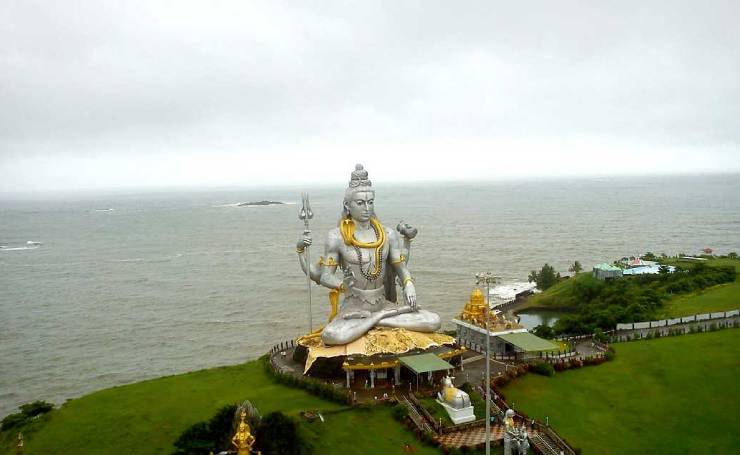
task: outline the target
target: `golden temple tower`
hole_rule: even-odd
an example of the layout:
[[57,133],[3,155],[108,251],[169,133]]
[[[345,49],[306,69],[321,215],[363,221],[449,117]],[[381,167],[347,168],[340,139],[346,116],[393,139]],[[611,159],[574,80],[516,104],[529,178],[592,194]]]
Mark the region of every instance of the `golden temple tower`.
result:
[[469,301],[465,306],[459,317],[461,320],[481,327],[485,326],[485,319],[488,314],[489,322],[495,322],[496,318],[494,314],[487,308],[484,295],[477,287],[471,293]]

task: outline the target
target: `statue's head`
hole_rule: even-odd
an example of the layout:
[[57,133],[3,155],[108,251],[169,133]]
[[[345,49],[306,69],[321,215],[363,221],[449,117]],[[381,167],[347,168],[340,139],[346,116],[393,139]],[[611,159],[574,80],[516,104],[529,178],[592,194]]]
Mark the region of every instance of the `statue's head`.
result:
[[354,171],[352,173],[350,182],[345,194],[343,204],[343,218],[351,218],[357,221],[366,221],[375,216],[374,209],[374,199],[375,193],[372,187],[372,183],[368,178],[368,173],[361,164],[357,164]]

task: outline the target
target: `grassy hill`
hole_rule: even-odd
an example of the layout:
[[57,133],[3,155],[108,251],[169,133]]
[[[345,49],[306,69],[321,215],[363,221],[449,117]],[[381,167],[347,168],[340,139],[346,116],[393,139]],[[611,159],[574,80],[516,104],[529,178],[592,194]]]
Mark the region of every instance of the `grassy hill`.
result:
[[[414,436],[393,420],[388,407],[342,412],[341,406],[320,399],[301,390],[290,388],[275,383],[266,375],[258,360],[241,365],[211,369],[180,375],[167,377],[104,390],[71,401],[22,430],[26,439],[26,454],[84,455],[129,454],[170,454],[174,449],[172,444],[185,429],[196,422],[207,420],[222,406],[250,399],[263,415],[278,410],[294,416],[301,410],[321,410],[327,414],[326,423],[302,423],[302,430],[319,453],[330,454],[403,453],[402,444],[409,443],[416,447],[416,453],[427,455],[441,453],[436,449],[421,446]],[[0,454],[14,453],[11,448],[17,432],[4,432],[0,441]]]
[[593,368],[565,371],[550,378],[531,374],[515,381],[502,390],[508,401],[531,416],[544,420],[547,415],[552,426],[572,444],[583,449],[584,454],[620,454],[631,453],[654,454],[679,453],[735,453],[740,444],[740,434],[735,430],[740,424],[740,383],[736,380],[740,373],[740,329],[727,329],[721,331],[613,345],[616,350],[615,360]]
[[[734,282],[710,287],[699,291],[686,294],[676,295],[666,300],[664,308],[660,309],[657,316],[664,317],[670,317],[683,316],[712,311],[725,311],[740,308],[740,279]],[[554,310],[574,311],[580,302],[574,297],[573,288],[579,284],[586,284],[593,279],[590,272],[584,272],[566,280],[562,281],[545,291],[531,296],[519,310],[535,308]],[[740,273],[740,259],[715,258],[701,263],[707,266],[716,268],[730,266],[735,267],[736,273]],[[684,268],[694,268],[698,262],[676,259],[662,261],[667,265],[672,265]]]

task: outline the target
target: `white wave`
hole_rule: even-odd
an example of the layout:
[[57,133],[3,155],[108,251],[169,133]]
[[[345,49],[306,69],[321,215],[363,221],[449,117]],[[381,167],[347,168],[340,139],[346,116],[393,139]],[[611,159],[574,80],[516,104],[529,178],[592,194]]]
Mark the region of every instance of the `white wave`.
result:
[[42,242],[28,240],[24,246],[16,246],[0,245],[0,251],[16,251],[31,250],[38,249],[42,244]]
[[490,289],[489,297],[496,302],[493,304],[499,304],[511,302],[515,299],[517,294],[527,291],[534,291],[536,287],[536,283],[524,282],[513,282],[504,284],[497,285]]
[[235,207],[248,207],[252,208],[259,207],[268,207],[278,205],[297,205],[297,202],[276,201],[281,203],[280,204],[258,205],[252,205],[242,206],[243,203],[244,202],[213,205],[212,208]]

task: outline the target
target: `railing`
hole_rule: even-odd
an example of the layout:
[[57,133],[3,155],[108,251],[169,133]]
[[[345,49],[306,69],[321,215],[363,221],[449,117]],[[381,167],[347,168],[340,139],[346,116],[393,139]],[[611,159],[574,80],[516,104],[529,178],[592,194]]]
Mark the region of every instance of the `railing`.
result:
[[271,355],[285,350],[290,349],[295,347],[295,341],[293,340],[289,340],[287,341],[281,342],[275,345],[269,350],[269,354]]
[[431,432],[432,430],[428,423],[419,413],[416,406],[410,401],[407,396],[402,396],[402,402],[408,410],[408,414],[412,421],[417,427],[417,428],[423,432]]
[[418,400],[413,393],[408,394],[408,398],[413,405],[419,410],[421,410],[421,412],[426,419],[434,428],[435,432],[440,433],[442,426],[429,412]]
[[654,336],[682,335],[697,330],[702,331],[736,327],[740,326],[740,309],[722,312],[707,313],[669,319],[622,324],[618,324],[612,339],[616,341],[630,341],[636,339],[652,338]]
[[621,324],[617,324],[616,329],[617,331],[626,330],[639,330],[672,326],[677,325],[681,325],[694,322],[700,322],[719,319],[735,318],[740,316],[740,310],[736,309],[731,311],[697,314],[689,316],[674,318],[659,320],[647,321]]
[[[552,441],[557,445],[557,450],[562,451],[563,454],[568,455],[576,455],[576,452],[551,428],[535,420],[533,428],[537,429],[537,431],[545,434]],[[499,408],[508,409],[513,409],[497,394],[493,396]],[[527,424],[533,420],[515,411],[515,416]]]

